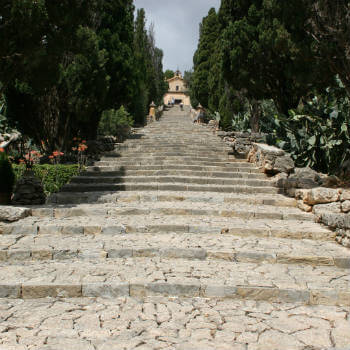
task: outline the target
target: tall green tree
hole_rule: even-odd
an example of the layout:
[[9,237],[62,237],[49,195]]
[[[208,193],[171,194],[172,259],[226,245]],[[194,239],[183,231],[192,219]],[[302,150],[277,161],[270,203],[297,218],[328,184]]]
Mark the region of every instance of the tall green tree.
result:
[[206,17],[204,17],[200,26],[200,35],[198,47],[194,55],[193,61],[194,63],[194,70],[192,84],[193,97],[201,103],[205,108],[209,108],[209,101],[208,80],[211,64],[213,63],[211,59],[212,54],[216,47],[219,34],[219,28],[218,17],[215,8],[211,8]]
[[304,28],[308,19],[308,10],[303,0],[295,0],[291,2],[283,2],[275,0],[250,0],[243,3],[237,0],[227,1],[224,3],[231,3],[233,16],[224,31],[223,36],[223,71],[225,78],[234,89],[246,91],[247,96],[255,106],[257,100],[272,98],[281,113],[287,114],[289,109],[297,107],[301,97],[306,95],[318,84],[323,86],[329,82],[330,75],[326,73],[322,60],[317,60],[313,50],[310,38],[305,32]]
[[[109,86],[105,66],[107,61],[106,52],[100,49],[94,16],[99,13],[99,2],[94,0],[83,2],[78,0],[55,2],[41,0],[37,1],[4,1],[0,16],[4,24],[1,28],[6,36],[5,44],[1,45],[0,58],[0,80],[4,83],[7,103],[7,116],[10,121],[14,122],[23,133],[31,137],[39,144],[44,143],[46,149],[63,149],[69,146],[69,140],[74,134],[81,132],[82,136],[89,136],[96,121],[99,108],[103,103]],[[23,20],[29,27],[18,30]]]
[[350,0],[319,0],[313,1],[309,0],[305,0],[305,4],[309,6],[309,20],[307,30],[313,41],[314,46],[318,49],[320,56],[325,58],[327,65],[334,75],[338,75],[345,87],[348,95],[350,95],[350,43],[349,39],[350,33]]

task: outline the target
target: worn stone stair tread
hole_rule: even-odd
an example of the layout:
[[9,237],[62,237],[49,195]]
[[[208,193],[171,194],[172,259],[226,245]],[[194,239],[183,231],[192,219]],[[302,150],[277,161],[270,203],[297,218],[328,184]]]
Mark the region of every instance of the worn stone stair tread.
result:
[[[182,159],[184,158],[178,160],[174,159],[166,159],[162,160],[152,159],[144,159],[136,160],[130,159],[116,158],[115,160],[101,161],[103,160],[95,162],[95,166],[99,166],[128,165],[176,165],[181,164],[186,166],[187,165],[210,166],[225,167],[229,169],[239,168],[253,168],[250,163],[245,163],[241,164],[237,162],[223,161],[203,161],[196,159]],[[249,165],[242,165],[247,164]]]
[[125,175],[121,175],[117,176],[78,176],[72,179],[71,184],[77,185],[94,184],[98,185],[103,184],[137,183],[157,183],[161,184],[165,183],[184,184],[218,185],[231,186],[241,186],[274,187],[274,183],[269,180],[263,179],[237,178],[203,177],[174,175],[141,175],[137,176]]
[[302,212],[299,209],[291,207],[277,208],[271,205],[258,205],[234,203],[219,203],[187,202],[168,202],[164,201],[143,203],[130,203],[121,201],[113,204],[81,204],[73,206],[71,205],[59,205],[54,208],[49,206],[32,209],[32,215],[40,217],[57,217],[55,218],[65,217],[107,215],[111,217],[117,217],[123,215],[148,215],[152,214],[167,215],[190,215],[236,217],[249,219],[260,218],[262,219],[267,218],[285,220],[291,219],[296,220],[315,221],[314,214]]
[[86,192],[93,191],[91,192],[106,191],[121,191],[125,190],[132,191],[163,191],[161,190],[169,191],[173,190],[178,191],[213,192],[224,193],[258,193],[277,194],[281,192],[281,189],[271,186],[260,186],[238,185],[222,185],[200,184],[191,183],[185,184],[180,182],[176,183],[172,182],[167,183],[149,182],[144,183],[132,182],[120,182],[122,183],[110,184],[101,183],[99,184],[79,184],[71,183],[64,186],[61,190],[61,192]]
[[58,234],[62,233],[67,234],[71,233],[80,234],[97,234],[101,233],[108,234],[117,234],[135,232],[149,232],[158,233],[162,232],[166,233],[170,232],[187,233],[209,233],[215,235],[222,234],[243,235],[255,235],[263,237],[302,238],[325,240],[333,240],[336,234],[330,230],[310,221],[294,220],[252,219],[230,218],[226,217],[190,216],[172,215],[168,216],[156,215],[150,215],[124,216],[115,218],[104,215],[92,217],[85,216],[62,218],[44,218],[28,217],[24,219],[19,223],[15,223],[4,225],[0,225],[0,233],[7,234],[43,234],[47,233]]
[[14,235],[3,236],[0,247],[0,261],[54,260],[83,259],[104,259],[122,257],[157,257],[191,260],[219,260],[243,262],[263,262],[287,264],[338,266],[337,267],[350,269],[350,251],[344,247],[340,246],[333,242],[320,242],[309,240],[280,239],[271,237],[262,241],[256,237],[232,237],[224,235],[216,236],[205,234],[195,237],[190,234],[169,234],[168,236],[145,233],[133,234],[112,236],[102,235],[95,236],[91,235],[80,236],[74,235],[53,236],[49,235],[28,236]]
[[293,303],[282,304],[247,300],[157,297],[135,298],[82,298],[60,299],[48,298],[44,299],[20,300],[15,299],[7,301],[0,299],[0,306],[5,319],[2,323],[2,329],[7,329],[7,337],[3,332],[0,336],[3,350],[25,350],[29,348],[41,350],[105,350],[120,349],[131,350],[135,349],[146,350],[162,349],[171,350],[268,350],[284,349],[293,350],[326,349],[334,348],[345,349],[350,342],[350,325],[346,318],[348,311],[346,307],[316,305],[310,306]]
[[210,156],[206,154],[206,156],[199,154],[201,153],[196,153],[186,152],[186,155],[181,154],[181,152],[173,153],[168,153],[170,152],[164,153],[160,152],[150,153],[144,153],[144,152],[140,155],[136,157],[134,153],[121,153],[108,153],[104,154],[100,159],[102,161],[118,161],[123,159],[139,161],[140,160],[150,160],[179,159],[189,160],[196,159],[194,160],[213,161],[215,162],[220,161],[237,163],[241,164],[242,163],[241,159],[239,162],[234,156],[229,155],[223,156],[219,156],[214,153]]
[[295,198],[289,198],[279,194],[262,194],[258,193],[252,194],[223,193],[203,192],[202,193],[187,191],[188,192],[178,191],[144,191],[136,194],[134,191],[125,191],[113,193],[107,192],[95,192],[78,192],[71,194],[67,192],[61,192],[50,196],[50,203],[54,203],[66,200],[65,204],[74,203],[101,203],[130,202],[147,202],[169,201],[174,202],[217,203],[221,204],[226,203],[241,203],[261,205],[263,204],[284,207],[296,207],[297,204]]
[[102,172],[107,171],[117,171],[148,170],[174,170],[195,171],[218,172],[224,172],[228,174],[235,173],[245,173],[262,174],[258,168],[248,167],[226,168],[228,167],[213,166],[193,165],[177,163],[173,165],[170,164],[166,165],[151,165],[147,164],[143,165],[105,165],[93,166],[87,167],[88,171]]
[[0,264],[0,280],[5,282],[0,284],[0,297],[15,297],[32,298],[52,296],[75,297],[105,297],[110,293],[114,296],[131,296],[140,297],[156,295],[169,296],[242,298],[257,300],[288,302],[294,302],[302,300],[307,304],[343,305],[350,306],[350,275],[347,270],[326,266],[304,266],[296,265],[245,263],[218,261],[202,261],[156,258],[126,258],[122,259],[111,259],[107,262],[78,260],[33,262],[27,261],[25,265],[21,264]]
[[79,178],[86,177],[98,177],[103,178],[107,177],[130,176],[178,176],[203,177],[218,178],[233,179],[239,178],[250,179],[266,179],[265,175],[261,173],[242,172],[238,172],[234,173],[230,172],[196,171],[184,169],[178,170],[174,169],[164,170],[166,169],[152,170],[127,170],[123,169],[114,171],[98,171],[90,169],[80,174]]

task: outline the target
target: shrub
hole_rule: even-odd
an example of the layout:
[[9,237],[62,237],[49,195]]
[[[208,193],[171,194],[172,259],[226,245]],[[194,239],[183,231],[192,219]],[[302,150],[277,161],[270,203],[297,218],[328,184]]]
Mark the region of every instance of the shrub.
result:
[[[43,185],[45,194],[47,195],[58,192],[61,188],[71,180],[71,178],[79,174],[79,166],[75,164],[74,165],[52,164],[54,165],[49,164],[41,165],[35,163],[32,169],[37,177],[40,179]],[[15,165],[14,167],[16,178],[17,179],[21,178],[25,170],[25,166],[21,165]]]
[[3,150],[0,150],[0,192],[5,193],[12,193],[13,188],[15,180],[15,175],[11,164],[6,154]]
[[113,136],[117,137],[119,141],[123,140],[129,135],[131,127],[133,126],[133,118],[126,110],[122,105],[118,110],[111,109],[103,112],[101,119],[99,123],[98,132],[99,135],[108,136]]

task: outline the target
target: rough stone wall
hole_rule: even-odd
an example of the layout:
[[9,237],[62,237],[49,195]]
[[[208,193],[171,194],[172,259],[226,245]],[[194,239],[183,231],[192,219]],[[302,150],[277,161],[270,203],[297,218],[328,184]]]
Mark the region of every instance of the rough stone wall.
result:
[[[269,176],[273,176],[276,186],[280,187],[289,196],[297,199],[298,206],[301,210],[314,213],[316,221],[325,225],[336,231],[336,241],[346,247],[350,248],[350,189],[341,188],[339,178],[318,173],[310,168],[296,168],[294,162],[289,154],[279,148],[262,143],[264,135],[262,134],[231,132],[218,131],[217,135],[223,139],[228,145],[232,147],[233,153],[239,158],[245,158],[250,162],[256,164],[263,172]],[[214,123],[208,126],[214,130]]]

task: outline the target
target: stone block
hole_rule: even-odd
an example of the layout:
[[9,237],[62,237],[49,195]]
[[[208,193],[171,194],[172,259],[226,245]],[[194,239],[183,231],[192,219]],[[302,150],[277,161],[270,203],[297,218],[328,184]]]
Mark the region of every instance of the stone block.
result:
[[23,207],[5,206],[0,205],[0,221],[7,222],[13,222],[18,221],[28,216],[32,215],[31,209]]
[[8,253],[8,261],[22,261],[29,260],[31,256],[31,252],[27,250],[28,251],[18,250],[9,250]]
[[313,207],[303,202],[305,201],[302,200],[298,200],[297,203],[297,207],[303,211],[306,212],[311,212],[313,209]]
[[36,250],[32,251],[32,259],[35,260],[52,260],[53,256],[52,251],[48,250]]
[[125,234],[126,232],[126,227],[122,225],[118,226],[107,226],[102,228],[102,234],[110,235],[119,234]]
[[346,200],[342,202],[341,205],[341,211],[344,213],[349,213],[350,211],[350,200]]
[[324,224],[333,228],[346,228],[346,221],[345,214],[339,213],[341,214],[328,212],[324,212],[319,214],[320,216],[320,221]]
[[310,304],[313,305],[338,305],[339,302],[338,293],[336,290],[330,289],[326,289],[324,290],[315,290],[311,291],[310,296]]
[[102,228],[99,226],[86,226],[82,229],[84,229],[84,234],[87,235],[97,235],[101,233],[102,232]]
[[130,296],[135,297],[158,296],[163,296],[186,297],[200,297],[200,284],[184,284],[162,283],[132,283],[130,286]]
[[107,256],[112,259],[115,258],[123,258],[132,257],[133,255],[133,249],[122,248],[120,249],[111,249],[107,251]]
[[129,284],[127,283],[116,283],[114,284],[97,283],[93,284],[87,284],[82,286],[82,297],[92,297],[113,298],[124,297],[130,295]]
[[169,259],[177,258],[195,260],[205,260],[207,256],[206,250],[204,249],[189,249],[173,248],[169,248],[167,249],[161,249],[160,252],[160,256]]
[[82,226],[63,226],[62,229],[61,233],[64,235],[80,235],[84,234],[84,227]]
[[350,190],[347,190],[343,189],[341,194],[340,199],[342,201],[350,200]]
[[19,284],[6,284],[2,283],[1,285],[0,283],[0,298],[20,298],[21,294],[21,285]]
[[33,299],[51,297],[73,298],[77,298],[82,296],[82,285],[67,285],[49,284],[45,284],[41,285],[37,284],[24,283],[22,286],[22,297],[25,299]]
[[[319,222],[322,215],[323,214],[332,213],[336,214],[340,214],[341,212],[341,203],[339,202],[332,202],[334,203],[322,204],[318,204],[313,206],[312,209],[313,212],[316,216]],[[307,205],[306,203],[303,204]]]
[[215,285],[206,285],[201,287],[201,297],[208,298],[236,298],[237,296],[237,289],[235,286]]
[[310,291],[304,290],[280,289],[276,288],[256,287],[237,287],[237,293],[240,298],[246,299],[261,300],[271,302],[284,302],[288,303],[301,302],[308,302],[310,297],[309,292]]
[[318,188],[311,189],[308,193],[306,198],[304,200],[305,203],[310,205],[321,204],[336,202],[339,200],[340,196],[339,190],[338,189],[334,189],[318,187]]

